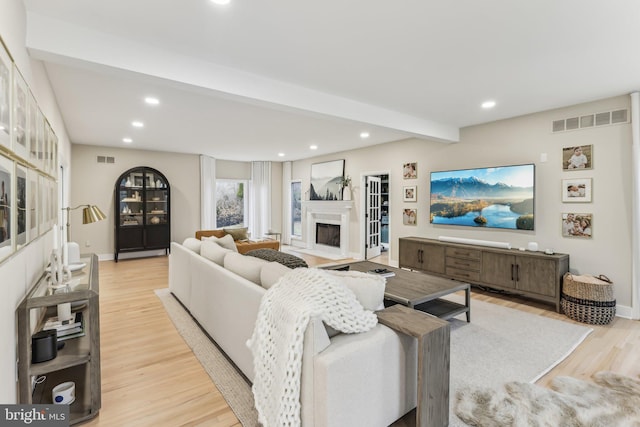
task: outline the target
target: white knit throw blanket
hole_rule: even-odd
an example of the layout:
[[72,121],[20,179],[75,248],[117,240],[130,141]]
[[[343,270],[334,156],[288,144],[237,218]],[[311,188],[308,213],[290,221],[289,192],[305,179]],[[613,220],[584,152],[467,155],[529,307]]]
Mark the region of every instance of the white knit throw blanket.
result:
[[364,332],[374,327],[377,323],[377,317],[373,312],[365,310],[356,298],[354,293],[340,282],[338,278],[318,269],[299,268],[288,273],[266,292],[262,299],[252,338],[247,343],[253,354],[255,374],[252,388],[259,421],[264,427],[299,426],[301,422],[300,413],[300,386],[304,333],[311,317],[318,316],[327,324],[335,329],[345,333],[355,333]]

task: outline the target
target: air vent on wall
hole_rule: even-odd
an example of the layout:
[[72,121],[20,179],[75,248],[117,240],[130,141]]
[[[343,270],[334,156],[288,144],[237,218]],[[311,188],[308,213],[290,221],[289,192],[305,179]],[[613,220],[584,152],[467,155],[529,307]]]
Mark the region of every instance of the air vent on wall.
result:
[[115,158],[112,156],[97,156],[97,162],[100,163],[114,164],[115,162]]
[[627,123],[629,122],[628,109],[620,109],[611,111],[597,113],[585,115],[578,117],[573,117],[552,121],[552,133],[588,128],[591,128],[595,126],[601,126],[614,124]]

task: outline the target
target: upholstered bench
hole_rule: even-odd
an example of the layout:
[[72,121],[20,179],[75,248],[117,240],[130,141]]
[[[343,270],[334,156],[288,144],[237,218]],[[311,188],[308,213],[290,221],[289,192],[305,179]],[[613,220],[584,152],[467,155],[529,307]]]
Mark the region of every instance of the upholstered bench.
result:
[[293,269],[300,267],[308,267],[307,262],[303,259],[293,255],[275,250],[271,249],[255,249],[245,253],[245,255],[260,258],[269,261],[274,261]]
[[[236,239],[235,235],[234,240],[239,253],[245,254],[249,251],[257,249],[266,249],[279,250],[280,246],[279,242],[275,240],[254,241],[241,239]],[[203,237],[209,237],[213,236],[219,238],[221,238],[228,234],[224,229],[217,229],[213,230],[197,230],[194,236],[201,241]],[[226,230],[232,230],[231,228]]]

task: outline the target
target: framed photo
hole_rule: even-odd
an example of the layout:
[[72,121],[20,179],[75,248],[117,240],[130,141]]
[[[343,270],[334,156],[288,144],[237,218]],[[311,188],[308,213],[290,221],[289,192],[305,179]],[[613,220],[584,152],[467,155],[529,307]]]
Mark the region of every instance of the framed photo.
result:
[[40,235],[45,234],[48,230],[46,227],[46,206],[48,206],[48,193],[45,186],[45,178],[43,174],[38,174],[38,183],[37,187],[38,191],[38,205],[39,209],[37,210],[38,224],[38,230]]
[[37,157],[35,163],[40,169],[44,170],[44,160],[46,146],[45,121],[42,111],[38,108],[36,116],[36,123],[35,123],[37,143],[36,149],[37,151],[36,155]]
[[12,192],[13,188],[14,168],[14,164],[12,160],[0,155],[0,262],[11,254],[14,250],[12,235],[13,231],[12,210],[12,201],[14,200]]
[[12,124],[13,122],[12,145],[11,149],[14,153],[25,159],[28,159],[27,134],[28,89],[25,81],[21,74],[14,64],[13,73],[13,109]]
[[403,212],[403,225],[417,225],[417,209],[404,209]]
[[592,224],[593,222],[591,213],[562,213],[562,237],[592,238]]
[[417,200],[417,186],[404,186],[403,189],[403,201],[406,202],[416,202]]
[[16,164],[15,175],[16,180],[15,197],[15,201],[14,205],[16,210],[16,219],[15,223],[16,231],[16,249],[19,249],[28,243],[28,234],[29,230],[28,223],[29,218],[27,210],[27,168],[19,164]]
[[51,166],[50,161],[51,145],[50,147],[51,140],[50,135],[52,131],[49,123],[45,118],[44,123],[43,148],[42,151],[43,151],[42,168],[46,173],[50,173]]
[[311,171],[310,200],[341,200],[342,180],[343,180],[345,159],[313,164],[311,164]]
[[567,171],[571,171],[588,169],[592,169],[593,165],[593,145],[585,145],[581,146],[563,147],[563,170]]
[[12,79],[12,61],[3,44],[0,41],[0,145],[10,149],[11,142],[10,135],[11,113]]
[[406,179],[417,179],[417,165],[416,161],[411,163],[404,163],[403,168],[403,178]]
[[35,99],[32,93],[29,93],[28,102],[27,119],[28,133],[27,131],[28,154],[28,158],[30,162],[37,165],[38,163],[38,137],[37,133],[38,115],[38,107]]
[[28,235],[28,241],[32,241],[39,235],[38,230],[38,173],[33,169],[28,169],[27,176],[27,205],[28,217],[27,222],[29,230]]
[[578,178],[574,179],[562,179],[562,202],[592,202],[592,178]]

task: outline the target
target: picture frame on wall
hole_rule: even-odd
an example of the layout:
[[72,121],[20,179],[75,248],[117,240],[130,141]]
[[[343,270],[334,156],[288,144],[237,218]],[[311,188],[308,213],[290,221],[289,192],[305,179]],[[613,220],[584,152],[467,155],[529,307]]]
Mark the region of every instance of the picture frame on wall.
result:
[[38,204],[39,208],[37,212],[38,222],[38,229],[39,235],[45,234],[48,230],[46,227],[46,210],[48,193],[45,187],[45,178],[43,174],[38,174],[38,183],[37,187],[38,195]]
[[3,43],[0,40],[0,145],[10,149],[11,143],[11,135],[10,131],[11,121],[11,107],[12,85],[12,75],[13,67],[11,57],[5,48]]
[[39,235],[38,228],[38,178],[39,174],[33,169],[28,169],[27,178],[27,202],[28,218],[27,222],[29,229],[28,236],[28,241],[32,241]]
[[0,154],[0,261],[11,255],[14,249],[12,234],[14,222],[12,216],[13,186],[14,172],[14,162],[6,157]]
[[562,237],[569,237],[584,238],[588,239],[592,238],[593,226],[593,215],[590,213],[562,213]]
[[15,181],[16,185],[15,190],[15,201],[14,203],[15,209],[16,247],[17,250],[24,246],[28,243],[28,233],[30,228],[28,224],[29,218],[27,206],[27,168],[21,165],[16,163],[15,174]]
[[28,159],[27,132],[28,90],[27,85],[21,73],[14,64],[13,71],[12,125],[13,129],[11,133],[12,137],[12,144],[11,148],[13,152],[24,159]]
[[417,200],[417,186],[404,186],[403,189],[403,201],[406,202],[416,202]]
[[403,225],[409,225],[413,226],[417,225],[417,209],[404,209],[403,212]]
[[38,107],[35,98],[30,91],[28,99],[27,122],[28,131],[27,133],[28,149],[28,158],[31,163],[37,165],[38,163],[38,137],[37,133],[38,117]]
[[342,180],[343,182],[345,159],[311,164],[311,173],[310,200],[341,200]]
[[35,163],[40,169],[44,170],[44,160],[46,140],[46,133],[44,113],[38,108],[36,119],[36,124],[37,152],[37,158]]
[[587,203],[592,201],[592,178],[578,178],[574,179],[562,179],[562,201],[566,203],[580,202]]
[[403,178],[406,179],[417,179],[417,162],[410,162],[408,163],[404,163],[403,166]]
[[563,147],[563,161],[563,170],[568,171],[584,170],[593,168],[593,145],[584,145],[580,146]]

